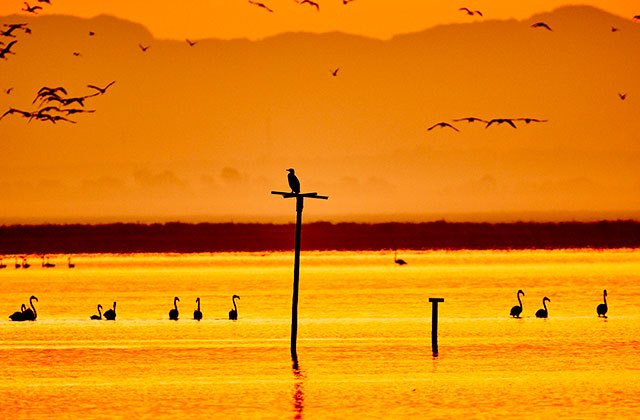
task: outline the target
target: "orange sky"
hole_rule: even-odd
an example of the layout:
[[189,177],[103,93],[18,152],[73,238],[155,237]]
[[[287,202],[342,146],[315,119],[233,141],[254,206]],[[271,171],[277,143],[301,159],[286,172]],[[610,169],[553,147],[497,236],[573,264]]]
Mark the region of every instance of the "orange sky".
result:
[[[640,128],[640,55],[640,24],[630,20],[636,14],[627,1],[585,2],[599,7],[555,8],[564,2],[474,2],[473,8],[482,9],[487,19],[472,18],[443,2],[401,1],[356,0],[344,7],[339,0],[321,1],[321,13],[288,0],[271,0],[272,14],[242,1],[155,2],[119,1],[54,0],[39,17],[0,18],[0,23],[28,21],[34,34],[18,34],[15,53],[0,61],[0,109],[32,109],[34,94],[43,86],[64,86],[74,95],[89,95],[88,84],[103,86],[116,81],[107,94],[88,99],[86,107],[96,113],[72,115],[77,124],[38,122],[11,115],[0,121],[3,167],[0,171],[0,223],[67,221],[290,221],[293,205],[269,194],[272,189],[287,189],[285,168],[295,167],[304,187],[331,196],[329,202],[309,203],[306,220],[550,220],[614,218],[640,218],[640,142],[636,139]],[[446,129],[425,130],[434,123],[472,115],[480,118],[527,117],[546,119],[547,123],[486,128],[480,124],[456,123],[461,132]],[[341,32],[366,36],[288,34],[260,40],[264,36],[296,30]],[[191,48],[183,39],[250,37],[258,41],[203,41]],[[0,3],[0,17],[22,8],[22,1],[5,0]],[[549,21],[554,31],[531,29],[532,19]],[[150,45],[150,51],[141,52],[138,44]],[[462,23],[454,26],[433,27],[448,22]],[[340,67],[337,78],[329,71]],[[623,102],[617,94],[628,93]]]
[[[630,17],[639,13],[639,6],[630,0],[581,0],[575,3],[564,0],[515,1],[511,0],[473,1],[454,2],[437,0],[355,0],[345,6],[341,0],[317,0],[321,7],[321,13],[306,5],[298,5],[292,0],[263,0],[275,12],[271,14],[242,0],[194,0],[170,1],[110,0],[106,1],[86,0],[54,0],[52,5],[40,14],[66,14],[86,17],[107,14],[142,23],[158,38],[182,39],[186,37],[197,38],[213,37],[226,39],[231,38],[248,37],[253,39],[288,31],[302,31],[325,32],[334,30],[380,38],[387,38],[396,34],[418,31],[438,24],[469,21],[470,17],[459,11],[459,7],[465,6],[483,11],[486,19],[522,19],[537,13],[551,10],[563,5],[572,4],[592,5],[623,17]],[[0,5],[0,15],[13,14],[23,7],[23,0],[1,0]]]

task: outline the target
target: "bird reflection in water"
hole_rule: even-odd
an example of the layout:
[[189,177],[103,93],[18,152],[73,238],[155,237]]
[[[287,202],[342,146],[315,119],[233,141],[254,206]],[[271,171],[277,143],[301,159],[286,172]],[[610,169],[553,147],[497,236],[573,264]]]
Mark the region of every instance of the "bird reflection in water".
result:
[[304,403],[304,381],[305,377],[304,373],[301,369],[298,362],[296,360],[293,364],[292,370],[294,377],[293,407],[294,419],[303,419]]

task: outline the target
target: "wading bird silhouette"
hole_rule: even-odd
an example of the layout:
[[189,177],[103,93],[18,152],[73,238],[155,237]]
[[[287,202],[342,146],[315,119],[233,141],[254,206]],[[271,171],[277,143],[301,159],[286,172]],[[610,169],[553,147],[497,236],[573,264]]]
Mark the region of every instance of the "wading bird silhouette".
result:
[[230,310],[229,313],[229,320],[236,320],[238,319],[238,315],[237,306],[235,301],[236,299],[240,299],[240,296],[236,295],[233,295],[232,300],[234,308],[235,309]]
[[75,268],[75,264],[73,263],[71,263],[71,258],[72,257],[68,256],[68,268]]
[[177,302],[181,300],[177,297],[174,297],[174,308],[169,311],[169,319],[172,320],[178,320],[179,316],[179,312],[177,306]]
[[520,316],[523,310],[523,307],[522,302],[520,298],[520,295],[524,296],[525,295],[523,291],[522,290],[518,290],[517,294],[517,298],[519,305],[514,306],[511,308],[510,315],[511,316],[515,318],[520,318]]
[[22,314],[20,321],[35,321],[37,318],[37,312],[33,303],[34,300],[38,302],[38,298],[35,296],[31,296],[29,301],[30,303],[30,308],[27,308]]
[[263,3],[250,0],[248,0],[249,3],[253,5],[257,6],[266,10],[269,12],[274,12],[274,10],[273,10]]
[[9,319],[12,321],[21,321],[24,313],[26,309],[26,305],[24,304],[21,305],[21,310],[16,312],[15,312],[9,316]]
[[607,293],[606,288],[603,292],[603,297],[604,303],[599,304],[596,309],[599,318],[600,317],[607,318],[606,314],[608,310],[608,307],[606,299],[607,297]]
[[116,317],[116,303],[114,300],[113,304],[113,308],[106,311],[103,315],[103,317],[107,320],[115,321]]
[[460,132],[459,131],[457,128],[450,124],[446,122],[440,122],[433,125],[426,129],[429,131],[437,127],[446,128],[450,128],[456,131],[456,132]]
[[200,321],[203,317],[202,313],[200,309],[200,300],[199,296],[196,300],[197,305],[197,309],[195,310],[194,311],[194,319]]
[[8,268],[7,267],[7,265],[3,263],[3,259],[5,258],[0,258],[0,269]]
[[21,266],[23,269],[27,269],[32,266],[28,263],[26,257],[23,257],[22,263]]
[[409,264],[403,259],[398,259],[397,256],[397,249],[394,253],[394,263],[401,266]]
[[544,28],[550,31],[552,31],[551,27],[547,24],[544,22],[537,22],[531,25],[532,28]]
[[295,170],[292,168],[290,168],[285,171],[289,172],[287,177],[289,186],[290,186],[292,193],[299,194],[301,189],[300,182],[296,175],[295,174]]
[[103,305],[99,304],[97,306],[98,315],[91,315],[90,319],[93,320],[101,320],[102,318],[102,306]]
[[45,260],[45,256],[42,256],[42,267],[47,268],[51,268],[55,267],[55,264],[49,262],[49,258],[50,257],[46,256],[46,263]]
[[18,258],[17,256],[13,258],[15,258],[15,269],[17,269],[21,268],[21,264],[19,263],[18,262]]
[[536,313],[535,316],[538,318],[548,318],[548,310],[546,306],[546,302],[550,302],[550,300],[548,297],[544,297],[542,303],[543,301],[543,309],[539,309]]

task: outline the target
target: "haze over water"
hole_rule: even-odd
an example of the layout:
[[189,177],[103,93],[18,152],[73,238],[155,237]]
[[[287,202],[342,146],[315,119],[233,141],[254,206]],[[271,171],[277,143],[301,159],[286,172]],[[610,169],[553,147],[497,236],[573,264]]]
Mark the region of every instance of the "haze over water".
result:
[[[103,417],[258,417],[265,418],[374,417],[497,418],[510,416],[579,418],[600,416],[629,417],[640,411],[639,355],[640,345],[640,251],[565,250],[561,251],[511,251],[399,252],[409,265],[397,267],[390,252],[302,252],[299,341],[300,370],[292,371],[289,352],[292,268],[291,253],[75,255],[76,269],[68,269],[61,255],[51,258],[58,266],[47,271],[35,264],[29,270],[1,269],[0,312],[0,418]],[[440,310],[440,357],[433,359],[430,346],[431,310],[428,297],[444,297]],[[6,318],[33,294],[39,297],[37,322],[13,323]],[[117,300],[117,322],[90,321],[99,302],[107,309]],[[523,319],[511,319],[508,315],[519,289],[525,290]],[[608,290],[609,319],[598,319],[594,310]],[[227,320],[233,294],[240,295],[237,323]],[[544,296],[550,297],[548,320],[534,318]],[[172,323],[167,317],[175,295],[179,297],[180,320]],[[196,296],[202,299],[203,322],[192,320]]]

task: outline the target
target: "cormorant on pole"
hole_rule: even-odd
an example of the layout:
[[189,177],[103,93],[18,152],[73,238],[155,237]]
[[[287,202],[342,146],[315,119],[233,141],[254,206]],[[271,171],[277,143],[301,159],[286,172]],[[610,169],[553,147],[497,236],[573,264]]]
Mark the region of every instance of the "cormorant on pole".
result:
[[299,194],[300,192],[300,182],[296,175],[295,176],[295,171],[292,167],[286,170],[289,172],[288,177],[288,182],[290,187],[292,191],[292,193]]

